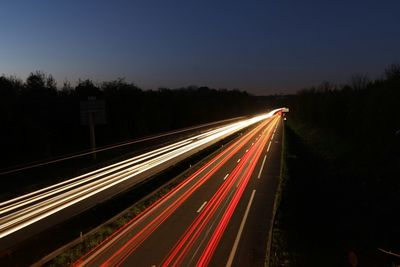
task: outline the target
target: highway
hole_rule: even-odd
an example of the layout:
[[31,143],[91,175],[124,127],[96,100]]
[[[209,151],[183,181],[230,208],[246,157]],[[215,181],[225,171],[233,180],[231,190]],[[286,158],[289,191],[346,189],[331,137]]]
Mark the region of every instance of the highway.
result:
[[0,203],[0,249],[4,249],[32,235],[60,222],[102,202],[149,178],[153,175],[165,169],[234,133],[272,117],[278,110],[247,119],[221,126],[216,128],[143,154],[91,172],[13,199]]
[[264,266],[269,229],[272,217],[273,204],[279,176],[281,155],[281,117],[279,113],[264,119],[251,130],[226,147],[218,154],[185,180],[90,252],[73,264],[77,266],[224,266]]

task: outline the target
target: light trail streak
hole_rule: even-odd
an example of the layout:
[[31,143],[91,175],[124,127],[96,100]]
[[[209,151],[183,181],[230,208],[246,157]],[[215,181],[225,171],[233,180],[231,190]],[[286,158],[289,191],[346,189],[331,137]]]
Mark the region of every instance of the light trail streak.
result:
[[268,139],[267,135],[262,141],[255,152],[255,158],[250,162],[250,167],[246,169],[246,173],[242,183],[241,184],[230,202],[229,206],[226,210],[224,214],[214,232],[201,256],[196,265],[199,266],[206,266],[208,265],[215,250],[235,210],[239,202],[248,183],[253,172],[257,162]]
[[129,179],[131,179],[139,174],[144,172],[207,144],[211,144],[237,131],[260,121],[271,116],[271,114],[265,114],[250,119],[230,124],[170,145],[144,154],[100,169],[34,192],[0,203],[0,238],[6,236],[42,219],[79,202]]
[[[119,265],[125,259],[139,246],[199,188],[261,130],[267,124],[266,119],[271,118],[277,110],[248,119],[222,126],[212,130],[148,152],[76,177],[13,199],[0,203],[0,239],[67,208],[84,201],[90,205],[95,205],[89,203],[90,198],[108,189],[114,188],[119,184],[129,181],[130,187],[146,179],[145,175],[138,175],[154,169],[159,166],[166,168],[170,164],[217,142],[249,126],[262,122],[262,123],[227,148],[207,164],[165,196],[136,218],[128,225],[121,228],[121,232],[111,236],[117,240],[122,232],[127,232],[144,218],[151,218],[152,210],[165,204],[167,200],[173,200],[160,214],[154,215],[151,221],[133,237],[115,254],[105,264]],[[204,217],[205,223],[209,220],[226,196],[245,165],[248,158],[252,157],[259,146],[255,145],[264,139],[257,137],[257,141],[253,143],[238,164],[235,170],[225,177],[227,185],[221,187],[217,196],[212,205],[210,201],[199,215]],[[101,250],[90,255],[76,264],[89,262],[101,254]],[[238,184],[241,189],[246,180],[242,179]],[[205,210],[209,210],[211,206],[213,212],[205,215]],[[200,179],[194,179],[204,172],[206,172]],[[196,237],[201,233],[196,229]],[[217,164],[211,168],[211,164]]]
[[[162,266],[178,266],[182,264],[186,256],[190,250],[220,206],[224,200],[228,201],[227,196],[231,190],[234,190],[234,185],[240,175],[239,174],[244,170],[249,158],[254,157],[254,152],[260,149],[258,146],[253,146],[245,155],[242,160],[229,176],[226,182],[221,185],[221,186],[209,201],[208,204],[203,211],[187,229],[173,249],[172,249],[167,257],[162,264]],[[251,162],[255,164],[256,160]]]
[[59,183],[19,197],[0,203],[0,215],[27,204],[29,204],[35,201],[45,198],[73,187],[95,179],[100,177],[104,175],[110,174],[120,169],[130,166],[130,165],[152,157],[165,152],[186,144],[190,143],[190,141],[185,140],[159,149],[141,155],[128,160],[123,161],[100,169],[77,177],[64,182]]
[[[182,264],[186,256],[209,222],[223,201],[229,201],[229,207],[225,213],[218,226],[214,231],[213,236],[209,244],[206,248],[207,252],[203,252],[203,256],[199,259],[200,263],[209,261],[218,242],[238,203],[258,160],[267,141],[271,137],[272,128],[269,134],[264,137],[257,142],[258,145],[253,146],[229,177],[228,181],[222,185],[210,200],[203,211],[189,227],[169,254],[162,264],[162,266],[178,266]],[[230,190],[235,190],[234,184],[239,178],[239,186],[233,198],[229,200],[227,196]],[[244,176],[241,180],[239,177],[241,172],[244,172]],[[246,166],[250,163],[250,166]]]
[[[72,187],[95,179],[104,175],[107,175],[119,170],[130,166],[141,161],[148,159],[179,147],[190,143],[194,140],[202,138],[214,134],[222,129],[216,129],[175,143],[140,155],[102,168],[68,180],[24,195],[19,197],[14,198],[10,200],[0,203],[0,215],[15,208],[21,207],[21,204],[28,204],[46,197],[50,196],[49,192],[50,193],[54,194]],[[44,191],[44,194],[39,196],[34,196],[40,194]],[[72,183],[78,181],[77,183]]]
[[[240,140],[234,144],[229,147],[217,157],[222,159],[220,163],[209,171],[202,177],[200,181],[184,192],[180,192],[181,194],[178,199],[174,202],[168,205],[156,218],[146,225],[143,227],[145,228],[133,237],[112,256],[104,263],[104,266],[114,265],[115,266],[135,250],[150,234],[155,231],[160,224],[164,221],[185,201],[189,198],[194,191],[195,191],[202,185],[228,160],[250,140],[261,127],[261,125],[255,129]],[[89,261],[85,261],[86,264]]]
[[[124,262],[147,238],[155,232],[162,223],[166,220],[199,188],[226,162],[230,159],[245,145],[263,128],[263,136],[248,149],[250,153],[245,153],[241,161],[232,172],[224,177],[224,184],[228,185],[223,189],[219,188],[217,192],[209,202],[203,206],[198,216],[203,216],[203,220],[210,221],[216,213],[219,218],[225,209],[220,207],[229,207],[229,202],[236,191],[246,187],[247,183],[245,177],[248,172],[243,171],[249,167],[249,159],[255,165],[258,160],[254,160],[255,151],[259,151],[261,139],[264,141],[264,134],[269,131],[267,135],[270,138],[272,130],[276,125],[272,122],[279,121],[276,119],[259,125],[254,129],[226,148],[219,154],[163,197],[133,219],[132,221],[125,225],[99,245],[75,263],[74,266],[94,265],[109,266],[118,266]],[[184,250],[178,248],[176,253],[181,253],[181,259],[172,261],[178,265],[186,256],[191,247],[203,231],[198,229],[198,225],[195,227],[190,227],[186,229],[185,233],[196,227],[195,237],[191,245],[186,243]],[[111,257],[101,260],[106,251],[112,248],[113,244],[119,247],[116,251],[111,253]],[[126,241],[122,241],[126,235],[135,229],[135,234]],[[212,224],[212,228],[214,228],[214,224],[221,223],[217,217]],[[237,182],[239,189],[234,189]],[[116,242],[123,242],[120,247]],[[191,242],[189,239],[184,242]],[[217,197],[218,201],[213,200]],[[195,255],[190,258],[193,260]],[[269,127],[265,127],[268,123]],[[195,250],[198,251],[200,247]]]

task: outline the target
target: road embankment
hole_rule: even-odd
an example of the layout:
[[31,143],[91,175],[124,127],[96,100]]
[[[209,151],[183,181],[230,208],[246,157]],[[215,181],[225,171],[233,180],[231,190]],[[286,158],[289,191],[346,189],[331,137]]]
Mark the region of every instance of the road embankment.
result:
[[280,201],[273,230],[273,236],[270,266],[349,266],[349,257],[356,257],[359,266],[388,266],[397,260],[384,254],[377,249],[381,246],[388,247],[392,250],[400,249],[396,243],[400,234],[390,214],[396,214],[398,200],[395,184],[390,185],[393,181],[393,166],[389,163],[387,172],[378,174],[372,170],[383,167],[364,163],[362,159],[366,155],[359,155],[360,159],[353,159],[357,156],[354,149],[347,149],[351,144],[348,140],[344,140],[323,131],[294,122],[290,122],[285,127],[284,166]]

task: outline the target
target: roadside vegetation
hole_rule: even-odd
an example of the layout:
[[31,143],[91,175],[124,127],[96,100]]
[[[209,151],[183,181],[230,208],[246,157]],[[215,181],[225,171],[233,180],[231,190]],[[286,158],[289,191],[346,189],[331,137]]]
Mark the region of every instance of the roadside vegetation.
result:
[[246,115],[261,111],[265,106],[258,103],[255,97],[243,91],[192,86],[174,89],[162,88],[155,90],[142,90],[133,83],[129,83],[122,79],[97,83],[90,80],[81,80],[74,86],[67,82],[58,87],[52,76],[41,72],[33,72],[25,81],[13,76],[0,76],[0,119],[2,126],[1,148],[3,153],[8,155],[0,164],[0,169],[23,163],[50,158],[68,153],[75,153],[89,148],[88,126],[81,123],[80,102],[86,100],[90,97],[105,101],[105,114],[106,124],[100,124],[96,126],[96,141],[98,146],[108,145],[136,138],[209,122]]
[[155,90],[142,90],[134,84],[121,79],[97,83],[90,80],[81,80],[74,86],[67,82],[60,87],[56,83],[52,76],[41,72],[34,72],[29,75],[25,81],[13,76],[0,76],[0,118],[2,134],[0,145],[3,154],[7,155],[0,163],[0,176],[3,182],[2,190],[0,190],[0,200],[4,200],[53,184],[114,162],[128,158],[135,152],[142,151],[156,145],[156,141],[129,145],[98,153],[96,159],[89,155],[8,174],[7,171],[48,161],[82,152],[90,152],[89,126],[82,123],[80,103],[94,97],[105,102],[105,124],[99,124],[95,126],[96,138],[96,147],[103,147],[200,124],[257,113],[265,110],[267,99],[260,99],[243,91],[191,86],[174,89],[162,88]]
[[285,97],[290,110],[285,130],[286,136],[285,168],[283,178],[283,191],[274,226],[271,260],[271,266],[352,266],[350,262],[356,266],[390,266],[394,263],[399,264],[400,257],[384,253],[381,249],[400,255],[400,230],[397,218],[400,213],[400,145],[400,111],[398,105],[400,101],[400,65],[392,65],[387,68],[381,78],[371,82],[366,75],[354,75],[347,85],[339,86],[326,82],[317,87],[301,90],[295,95]]

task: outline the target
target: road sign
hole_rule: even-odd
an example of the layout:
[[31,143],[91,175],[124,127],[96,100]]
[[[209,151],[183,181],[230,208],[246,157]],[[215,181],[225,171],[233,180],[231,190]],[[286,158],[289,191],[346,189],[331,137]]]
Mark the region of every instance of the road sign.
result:
[[92,117],[94,124],[105,124],[106,122],[105,105],[105,101],[103,100],[98,100],[94,98],[89,98],[89,99],[85,101],[81,101],[80,104],[81,123],[84,125],[88,125],[89,123],[90,116],[93,116]]

